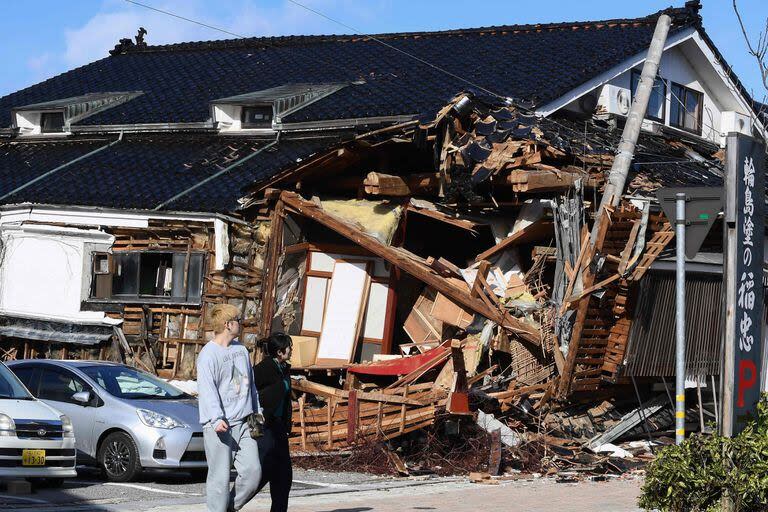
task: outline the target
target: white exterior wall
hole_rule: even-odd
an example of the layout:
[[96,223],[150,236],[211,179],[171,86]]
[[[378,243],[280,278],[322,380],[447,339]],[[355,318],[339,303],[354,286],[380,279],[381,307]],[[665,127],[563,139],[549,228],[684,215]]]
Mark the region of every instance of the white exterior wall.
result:
[[[11,316],[87,324],[113,325],[122,321],[107,318],[103,312],[81,311],[81,303],[89,298],[92,278],[92,253],[97,252],[110,252],[115,238],[96,226],[142,228],[148,227],[150,219],[186,220],[211,223],[215,233],[215,270],[223,270],[229,261],[229,222],[236,221],[219,217],[186,213],[163,213],[87,208],[67,208],[37,205],[8,206],[0,210],[0,313]],[[60,227],[54,223],[81,227]]]
[[[671,91],[671,81],[703,94],[701,137],[724,146],[727,132],[736,131],[750,135],[753,129],[764,130],[762,124],[755,118],[750,106],[736,89],[708,46],[693,29],[672,36],[660,62],[659,76],[667,82],[664,125],[669,126],[669,117],[672,100]],[[613,114],[626,115],[626,111],[622,111],[617,100],[622,90],[628,100],[630,96],[631,70],[642,71],[645,55],[641,53],[587,82],[560,98],[540,107],[538,113],[545,116],[562,109],[585,114],[581,102],[587,94],[597,98]],[[646,120],[643,127],[658,126],[658,122]]]
[[[699,92],[703,93],[702,137],[717,143],[721,143],[720,131],[722,108],[709,89],[705,86],[705,82],[694,69],[690,61],[679,47],[668,49],[662,56],[658,73],[666,82],[665,126],[669,126],[672,96],[671,91],[671,81]],[[627,71],[607,83],[630,90],[631,82],[631,71]],[[638,66],[636,71],[641,71],[643,66]]]
[[80,311],[80,303],[88,296],[90,281],[90,251],[109,251],[115,237],[98,230],[33,225],[21,226],[7,226],[0,228],[0,313],[15,316],[48,320],[111,325],[114,321],[106,318],[103,312]]

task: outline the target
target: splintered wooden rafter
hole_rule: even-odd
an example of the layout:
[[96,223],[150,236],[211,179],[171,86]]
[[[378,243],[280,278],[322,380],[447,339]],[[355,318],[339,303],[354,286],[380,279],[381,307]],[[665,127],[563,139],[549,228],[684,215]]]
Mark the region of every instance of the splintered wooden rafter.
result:
[[540,345],[540,334],[537,328],[489,306],[479,298],[471,295],[468,289],[453,284],[438,274],[422,260],[404,249],[386,245],[359,229],[333,215],[326,212],[316,204],[304,199],[294,192],[283,191],[280,197],[284,203],[298,213],[318,222],[394,265],[419,280],[445,295],[455,302],[481,315],[494,321],[520,338],[536,346]]

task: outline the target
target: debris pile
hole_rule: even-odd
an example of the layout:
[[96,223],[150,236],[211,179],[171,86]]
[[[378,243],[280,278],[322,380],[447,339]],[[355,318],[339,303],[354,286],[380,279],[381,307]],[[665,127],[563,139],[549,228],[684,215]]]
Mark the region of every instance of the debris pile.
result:
[[639,284],[672,239],[674,231],[650,196],[661,178],[663,159],[690,157],[688,172],[716,180],[720,167],[713,149],[643,133],[638,146],[638,164],[632,179],[633,195],[596,219],[595,210],[619,135],[609,122],[593,122],[589,136],[569,119],[541,119],[513,106],[462,93],[430,120],[414,121],[364,134],[304,161],[253,189],[243,201],[243,213],[273,218],[265,278],[293,291],[281,294],[266,288],[267,321],[295,336],[294,372],[303,378],[294,382],[297,393],[291,447],[299,453],[346,451],[381,441],[393,446],[422,435],[434,442],[436,430],[453,424],[457,432],[485,431],[518,466],[543,472],[620,472],[630,468],[631,451],[611,444],[622,437],[648,437],[667,428],[668,398],[647,379],[638,384],[624,372]]

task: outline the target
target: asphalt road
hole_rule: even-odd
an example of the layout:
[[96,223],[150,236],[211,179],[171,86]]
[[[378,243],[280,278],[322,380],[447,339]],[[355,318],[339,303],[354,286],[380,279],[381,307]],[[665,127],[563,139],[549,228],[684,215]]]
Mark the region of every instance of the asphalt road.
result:
[[[611,479],[605,482],[585,482],[562,484],[553,479],[515,476],[511,481],[505,477],[493,482],[498,485],[481,485],[470,483],[467,478],[441,478],[433,477],[385,478],[355,473],[336,473],[316,471],[295,471],[290,510],[296,512],[413,512],[428,511],[475,512],[479,510],[557,510],[563,512],[639,512],[636,502],[642,480],[636,477],[627,479]],[[108,483],[100,479],[97,472],[89,468],[78,468],[79,477],[66,482],[61,489],[37,488],[31,495],[13,496],[0,492],[0,511],[34,512],[205,512],[204,481],[181,472],[146,473],[139,481],[123,484]],[[242,512],[269,512],[269,492],[261,492]]]
[[[145,472],[138,480],[130,483],[114,483],[105,481],[93,467],[78,467],[78,478],[66,480],[61,488],[47,488],[42,485],[33,487],[32,494],[16,495],[7,494],[4,489],[0,490],[0,510],[34,510],[45,509],[58,511],[83,510],[93,511],[122,509],[136,511],[144,510],[169,503],[182,503],[195,504],[204,502],[205,480],[201,477],[195,477],[184,472],[168,471]],[[300,492],[314,489],[318,490],[349,486],[376,481],[376,477],[351,473],[338,474],[296,470],[292,492]],[[268,487],[264,492],[268,494]]]

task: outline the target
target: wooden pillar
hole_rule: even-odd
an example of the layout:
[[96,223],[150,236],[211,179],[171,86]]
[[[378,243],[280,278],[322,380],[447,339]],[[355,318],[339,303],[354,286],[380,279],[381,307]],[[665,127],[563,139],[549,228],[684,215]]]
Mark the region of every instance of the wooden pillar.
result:
[[347,442],[350,444],[354,443],[356,439],[358,422],[358,409],[357,390],[351,389],[348,396],[347,421]]
[[299,415],[301,431],[301,442],[302,450],[306,451],[307,449],[306,421],[305,418],[305,399],[306,395],[302,393],[298,400],[299,411]]
[[279,263],[282,252],[284,219],[285,212],[284,203],[281,199],[278,199],[271,214],[270,231],[270,236],[268,244],[267,257],[265,263],[265,276],[262,287],[261,306],[261,323],[259,327],[258,332],[260,338],[267,336],[271,333],[271,325],[275,309],[275,292],[277,284],[277,276],[279,269]]
[[328,432],[327,443],[327,447],[329,450],[333,449],[333,414],[334,404],[335,400],[330,397],[327,400],[327,426]]

